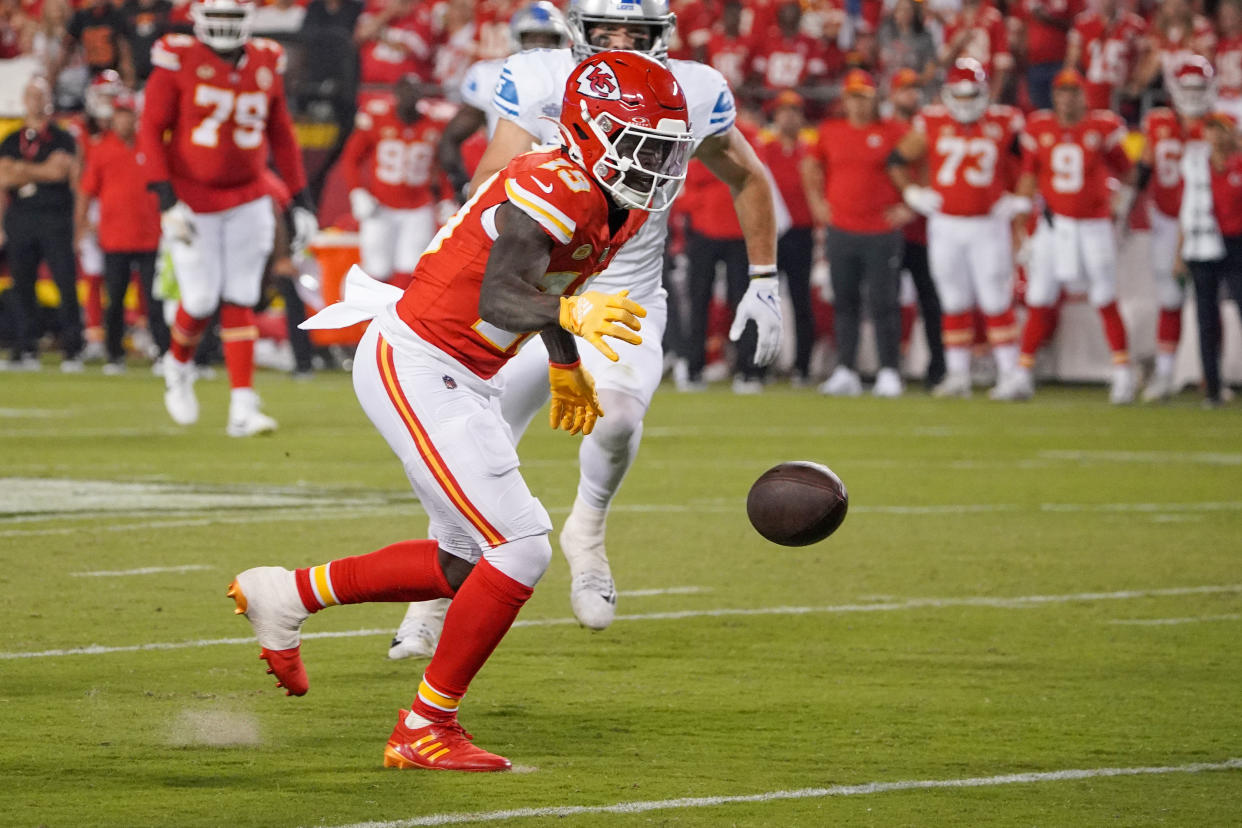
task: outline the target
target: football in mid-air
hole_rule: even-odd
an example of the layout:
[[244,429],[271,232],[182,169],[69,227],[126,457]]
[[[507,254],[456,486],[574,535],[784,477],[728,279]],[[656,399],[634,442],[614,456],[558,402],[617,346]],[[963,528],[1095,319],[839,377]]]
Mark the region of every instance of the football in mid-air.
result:
[[754,528],[767,540],[785,546],[805,546],[821,541],[836,531],[845,518],[848,507],[848,492],[838,476],[824,465],[807,461],[794,461],[779,464],[762,474],[751,487],[747,500],[747,514]]

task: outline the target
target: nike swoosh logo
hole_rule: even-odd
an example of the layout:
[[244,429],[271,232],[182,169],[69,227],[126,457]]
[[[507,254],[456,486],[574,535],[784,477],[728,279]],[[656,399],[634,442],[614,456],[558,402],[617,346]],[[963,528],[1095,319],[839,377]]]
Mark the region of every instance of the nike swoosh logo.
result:
[[551,194],[555,188],[549,185],[545,185],[541,180],[537,179],[533,179],[536,185],[546,194]]

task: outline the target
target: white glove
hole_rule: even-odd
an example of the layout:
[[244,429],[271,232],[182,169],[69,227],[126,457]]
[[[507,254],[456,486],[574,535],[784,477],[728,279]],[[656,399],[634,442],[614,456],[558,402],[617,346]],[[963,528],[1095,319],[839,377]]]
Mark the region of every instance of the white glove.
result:
[[783,328],[778,276],[774,275],[751,278],[748,288],[738,305],[729,334],[729,339],[735,342],[740,339],[748,322],[753,320],[757,328],[757,339],[754,360],[759,367],[771,364],[779,354]]
[[182,201],[177,201],[172,207],[161,213],[161,230],[164,236],[176,242],[189,245],[193,241],[196,235],[196,230],[193,219],[193,214],[189,207]]
[[373,216],[378,206],[378,200],[370,193],[362,188],[354,188],[349,193],[349,199],[351,212],[356,221],[361,222]]
[[290,212],[290,217],[293,227],[293,236],[290,243],[292,254],[297,255],[303,252],[310,244],[319,229],[317,219],[314,213],[305,207],[295,205]]
[[903,201],[915,212],[925,216],[929,216],[939,211],[943,201],[942,197],[933,188],[917,185],[908,185],[903,189],[902,194]]
[[1010,193],[1004,193],[993,207],[991,213],[1007,221],[1012,221],[1016,216],[1028,214],[1033,210],[1033,204],[1030,198]]
[[1033,242],[1030,236],[1024,237],[1014,255],[1015,263],[1017,266],[1028,267],[1031,263],[1033,251]]

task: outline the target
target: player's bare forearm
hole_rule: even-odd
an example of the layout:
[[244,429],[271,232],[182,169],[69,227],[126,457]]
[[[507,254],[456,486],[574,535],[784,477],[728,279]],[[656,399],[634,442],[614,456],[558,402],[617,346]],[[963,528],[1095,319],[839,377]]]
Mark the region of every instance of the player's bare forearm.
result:
[[554,325],[544,329],[540,333],[541,338],[547,350],[550,362],[569,366],[580,359],[575,336],[558,325]]
[[558,323],[561,297],[545,294],[534,285],[547,271],[553,241],[535,221],[506,201],[497,209],[496,220],[498,236],[490,252],[481,287],[478,310],[481,319],[503,330],[518,333],[541,331]]
[[515,123],[502,118],[498,121],[495,132],[482,157],[470,183],[468,195],[473,194],[483,182],[507,166],[514,157],[530,150],[533,145],[537,143],[537,138]]
[[486,116],[484,112],[467,104],[463,104],[444,129],[437,147],[437,161],[449,180],[454,190],[454,194],[460,194],[469,182],[469,176],[466,171],[461,152],[461,145],[486,123]]
[[701,143],[695,155],[716,177],[729,186],[732,193],[735,210],[744,236],[749,262],[753,265],[770,265],[776,262],[776,222],[772,192],[762,163],[753,149],[739,130],[735,126],[726,133],[708,138]]

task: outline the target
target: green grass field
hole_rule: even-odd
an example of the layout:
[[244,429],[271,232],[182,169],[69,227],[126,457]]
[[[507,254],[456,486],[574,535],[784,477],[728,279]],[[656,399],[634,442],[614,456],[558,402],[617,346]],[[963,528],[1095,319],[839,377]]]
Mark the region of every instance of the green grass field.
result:
[[[509,817],[523,825],[1240,825],[1242,812],[1242,408],[1203,412],[1190,394],[1165,407],[1109,408],[1103,388],[1049,389],[1027,406],[935,400],[833,400],[779,386],[760,396],[659,394],[649,418],[642,452],[611,517],[609,547],[621,595],[618,622],[601,634],[579,629],[569,612],[567,568],[559,555],[514,629],[474,683],[461,718],[481,746],[509,756],[522,773],[470,775],[382,769],[382,746],[423,665],[384,658],[403,606],[338,607],[309,619],[303,648],[312,691],[296,700],[275,689],[224,589],[235,572],[260,563],[301,567],[422,535],[426,526],[397,463],[359,410],[346,375],[322,375],[306,385],[264,374],[259,387],[282,429],[275,436],[237,442],[224,436],[225,382],[201,383],[202,423],[182,431],[165,418],[159,381],[142,371],[107,379],[95,369],[83,376],[0,374],[0,762],[0,824],[22,826],[258,826],[435,825]],[[749,528],[743,506],[749,482],[776,461],[805,458],[831,464],[851,489],[851,514],[835,537],[805,550],[773,547]],[[521,447],[527,478],[559,524],[576,490],[576,440],[537,423]]]

